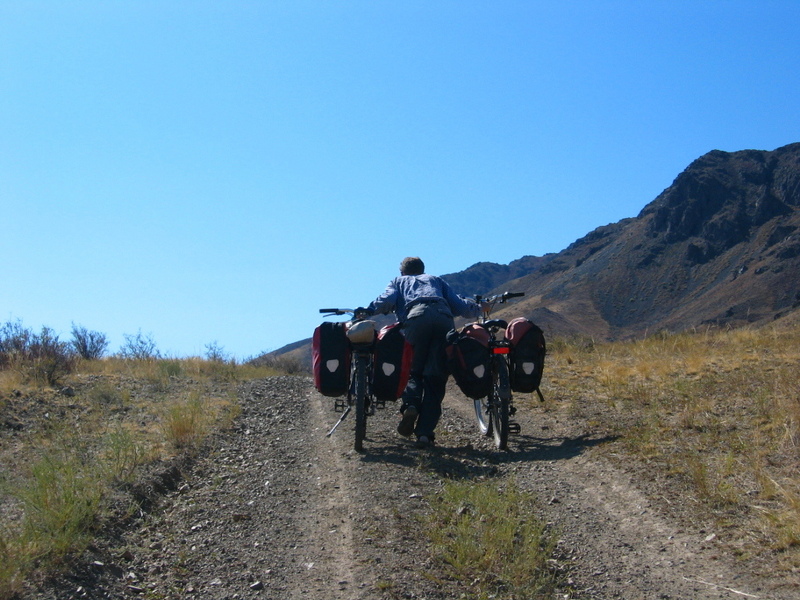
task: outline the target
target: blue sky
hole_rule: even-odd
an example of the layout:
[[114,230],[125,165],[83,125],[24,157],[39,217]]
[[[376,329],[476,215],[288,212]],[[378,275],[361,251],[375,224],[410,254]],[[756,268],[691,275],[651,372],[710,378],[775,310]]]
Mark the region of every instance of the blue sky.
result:
[[318,307],[365,305],[382,291],[405,255],[419,255],[435,274],[460,271],[479,261],[506,263],[523,256],[557,252],[595,228],[636,214],[696,158],[711,150],[772,149],[800,140],[800,2],[760,0],[570,1],[218,1],[0,0],[0,205],[3,211],[0,322],[18,320],[34,330],[46,325],[68,339],[72,322],[106,334],[115,353],[128,335],[149,334],[162,352],[174,356],[202,355],[211,341],[241,360],[309,336],[320,321]]

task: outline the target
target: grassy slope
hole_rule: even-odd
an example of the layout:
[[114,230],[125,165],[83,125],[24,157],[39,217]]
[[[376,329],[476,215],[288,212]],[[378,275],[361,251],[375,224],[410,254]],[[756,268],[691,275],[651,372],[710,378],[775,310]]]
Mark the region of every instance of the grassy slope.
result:
[[596,345],[589,343],[556,343],[548,362],[547,394],[558,401],[561,408],[618,437],[617,442],[609,446],[609,453],[638,471],[644,480],[651,480],[667,502],[681,503],[682,509],[712,522],[725,533],[730,551],[745,558],[759,556],[788,571],[800,567],[800,481],[798,477],[800,434],[800,329],[796,325],[784,326],[775,325],[763,328],[697,332],[689,334],[653,336],[642,341]]
[[[800,480],[797,476],[800,438],[800,377],[796,369],[800,352],[800,325],[775,325],[765,328],[654,336],[642,341],[596,345],[586,340],[551,340],[544,385],[549,402],[557,409],[617,436],[608,451],[660,485],[665,497],[685,503],[684,509],[716,522],[724,531],[729,550],[740,555],[765,557],[787,571],[800,566]],[[0,559],[0,598],[10,598],[25,580],[66,565],[111,518],[119,518],[119,503],[112,513],[112,502],[152,462],[192,452],[210,431],[227,427],[237,412],[236,388],[241,381],[276,373],[248,366],[197,360],[110,361],[83,362],[64,382],[67,390],[26,386],[13,371],[0,371]]]

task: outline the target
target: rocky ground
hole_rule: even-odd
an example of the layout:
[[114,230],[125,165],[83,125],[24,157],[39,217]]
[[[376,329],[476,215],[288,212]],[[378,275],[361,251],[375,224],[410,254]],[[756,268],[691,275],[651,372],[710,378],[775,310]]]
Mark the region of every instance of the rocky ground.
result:
[[461,597],[469,583],[444,579],[430,557],[420,516],[428,510],[427,500],[446,478],[508,478],[537,496],[543,516],[560,535],[554,566],[563,576],[557,597],[589,599],[681,599],[754,598],[784,600],[800,597],[800,589],[785,581],[761,575],[758,564],[734,561],[720,536],[707,522],[696,522],[677,494],[656,488],[641,469],[630,467],[610,450],[615,441],[588,425],[589,421],[532,405],[518,411],[522,432],[511,439],[509,452],[500,452],[476,431],[471,403],[455,391],[448,395],[437,447],[420,451],[395,433],[397,415],[391,406],[371,420],[364,454],[352,451],[352,421],[346,421],[330,438],[325,435],[337,419],[332,400],[318,395],[307,377],[279,377],[252,382],[242,388],[242,411],[231,430],[218,433],[194,461],[162,466],[137,493],[149,502],[127,524],[98,542],[74,572],[30,591],[29,597],[47,600],[73,598],[322,599],[440,599]]

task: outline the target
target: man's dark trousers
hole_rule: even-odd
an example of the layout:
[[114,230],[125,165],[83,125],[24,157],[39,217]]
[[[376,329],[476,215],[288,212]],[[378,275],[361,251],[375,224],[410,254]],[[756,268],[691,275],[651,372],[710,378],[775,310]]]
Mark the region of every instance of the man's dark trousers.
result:
[[404,335],[414,349],[414,353],[409,381],[402,397],[404,407],[410,405],[416,406],[419,412],[419,416],[414,433],[418,436],[426,436],[433,440],[435,430],[442,413],[442,403],[445,393],[448,374],[446,366],[445,347],[447,333],[454,327],[454,321],[445,302],[435,302],[412,308],[403,326]]

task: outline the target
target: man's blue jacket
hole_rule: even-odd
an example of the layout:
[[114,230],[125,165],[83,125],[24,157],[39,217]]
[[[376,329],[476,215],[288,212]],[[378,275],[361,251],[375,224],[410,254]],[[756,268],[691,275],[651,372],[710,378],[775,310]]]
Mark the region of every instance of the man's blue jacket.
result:
[[439,302],[449,310],[451,316],[461,316],[469,318],[477,318],[480,313],[480,305],[470,299],[463,298],[456,294],[444,280],[437,276],[426,274],[419,275],[403,275],[391,280],[386,289],[377,299],[370,303],[367,309],[371,314],[387,314],[394,311],[399,322],[404,322],[408,316],[409,310],[415,305]]

